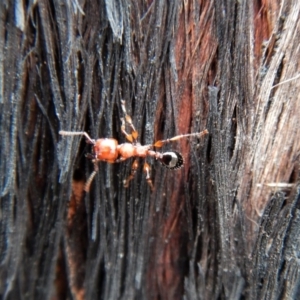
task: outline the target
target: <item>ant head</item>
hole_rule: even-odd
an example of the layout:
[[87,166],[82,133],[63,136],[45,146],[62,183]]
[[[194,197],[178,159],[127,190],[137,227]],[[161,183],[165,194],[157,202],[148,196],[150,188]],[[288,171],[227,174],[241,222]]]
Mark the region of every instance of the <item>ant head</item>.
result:
[[163,166],[167,167],[166,168],[174,170],[177,169],[181,168],[183,166],[184,160],[182,156],[179,152],[173,151],[168,152],[162,153],[162,158],[160,159],[159,160]]

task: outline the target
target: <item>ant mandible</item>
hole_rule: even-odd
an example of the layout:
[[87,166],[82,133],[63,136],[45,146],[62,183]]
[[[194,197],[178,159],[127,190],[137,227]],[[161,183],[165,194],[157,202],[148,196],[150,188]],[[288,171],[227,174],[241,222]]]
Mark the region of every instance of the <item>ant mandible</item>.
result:
[[[85,136],[86,142],[93,145],[93,149],[92,154],[88,154],[87,157],[92,160],[94,166],[94,170],[89,177],[85,185],[84,190],[89,193],[91,183],[98,171],[98,161],[105,161],[109,163],[114,163],[121,162],[132,157],[136,157],[131,168],[131,173],[128,178],[124,180],[124,187],[129,187],[129,182],[133,179],[138,167],[138,157],[146,158],[147,156],[154,157],[164,166],[172,170],[177,169],[182,167],[184,162],[182,155],[176,151],[170,151],[162,153],[158,152],[152,149],[162,147],[164,144],[176,141],[184,138],[196,136],[202,137],[208,133],[207,129],[197,133],[178,135],[169,139],[156,141],[154,144],[142,145],[137,141],[138,133],[133,125],[131,117],[127,114],[125,106],[125,101],[121,99],[121,107],[126,119],[121,118],[121,130],[122,132],[130,143],[126,143],[118,144],[117,140],[113,138],[109,138],[91,139],[89,135],[85,132],[59,131],[59,135],[70,136],[75,136],[80,135]],[[143,167],[143,171],[146,175],[146,179],[152,191],[153,189],[153,184],[150,175],[150,166],[146,161]],[[125,127],[126,121],[131,129],[131,134],[127,134]]]

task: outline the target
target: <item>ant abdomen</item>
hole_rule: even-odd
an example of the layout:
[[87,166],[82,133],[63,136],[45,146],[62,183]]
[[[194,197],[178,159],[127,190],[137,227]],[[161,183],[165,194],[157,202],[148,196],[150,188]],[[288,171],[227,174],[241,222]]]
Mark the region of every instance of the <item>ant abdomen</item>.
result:
[[182,167],[184,163],[184,160],[182,156],[179,152],[175,151],[171,151],[163,153],[162,154],[162,158],[159,158],[160,163],[167,168],[173,170],[178,169]]

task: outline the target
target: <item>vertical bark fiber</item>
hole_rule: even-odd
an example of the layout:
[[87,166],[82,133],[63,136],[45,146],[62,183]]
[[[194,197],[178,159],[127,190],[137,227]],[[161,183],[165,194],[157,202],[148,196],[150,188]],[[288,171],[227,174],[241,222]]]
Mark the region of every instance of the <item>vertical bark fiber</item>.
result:
[[[300,297],[299,253],[300,249],[300,192],[299,187],[300,113],[300,0],[226,1],[126,1],[90,0],[56,1],[3,1],[0,5],[0,128],[1,137],[0,158],[0,294],[2,299],[264,299],[296,299]],[[85,183],[94,166],[83,155],[91,150],[82,137],[59,137],[58,130],[87,131],[92,138],[115,137],[121,144],[126,140],[121,132],[121,99],[125,100],[142,145],[179,134],[209,130],[209,135],[200,139],[194,138],[167,145],[162,150],[174,149],[182,153],[185,160],[184,168],[170,172],[151,159],[154,192],[150,190],[142,170],[143,160],[128,189],[123,188],[123,179],[130,174],[132,160],[117,164],[99,163],[99,171],[88,194],[83,191]]]

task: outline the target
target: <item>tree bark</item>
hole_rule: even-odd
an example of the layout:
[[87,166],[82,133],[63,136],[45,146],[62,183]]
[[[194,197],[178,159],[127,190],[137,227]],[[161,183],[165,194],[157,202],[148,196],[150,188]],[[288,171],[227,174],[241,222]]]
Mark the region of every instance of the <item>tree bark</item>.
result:
[[[300,297],[299,245],[300,223],[299,161],[300,141],[299,113],[300,109],[300,48],[300,0],[262,1],[83,1],[41,1],[9,1],[0,3],[0,88],[1,174],[0,295],[4,299],[295,299]],[[144,161],[140,159],[138,169],[128,188],[124,188],[122,181],[130,175],[132,160],[114,164],[101,162],[89,193],[84,192],[85,182],[93,170],[93,163],[83,156],[92,150],[82,137],[59,136],[59,130],[85,131],[93,138],[114,138],[124,144],[125,138],[121,131],[121,99],[126,100],[126,107],[138,132],[140,144],[148,144],[180,134],[199,132],[207,128],[209,134],[201,138],[184,139],[167,145],[158,151],[176,150],[182,153],[185,163],[180,170],[167,170],[150,158],[146,158],[152,167],[151,174],[154,190],[150,189],[142,169]]]

